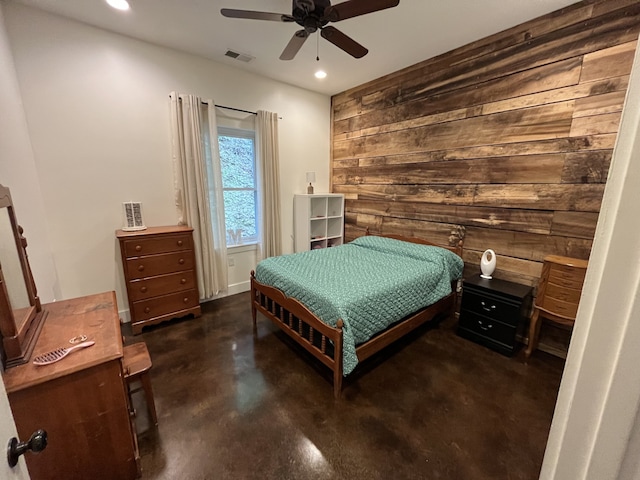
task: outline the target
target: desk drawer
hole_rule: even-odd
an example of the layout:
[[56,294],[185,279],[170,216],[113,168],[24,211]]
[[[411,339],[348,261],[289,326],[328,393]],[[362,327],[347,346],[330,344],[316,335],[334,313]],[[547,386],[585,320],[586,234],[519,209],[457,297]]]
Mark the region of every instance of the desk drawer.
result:
[[161,236],[147,238],[141,237],[134,239],[124,241],[124,251],[127,258],[171,252],[189,250],[193,249],[191,232],[187,234],[181,234]]
[[131,301],[137,301],[172,293],[196,288],[196,279],[194,270],[185,271],[153,277],[147,277],[131,281],[128,286],[128,293]]
[[194,260],[193,251],[184,251],[180,252],[146,256],[126,260],[128,276],[129,279],[137,279],[187,270],[192,270],[194,267]]
[[169,295],[133,302],[134,313],[133,316],[136,322],[147,320],[152,318],[174,313],[179,316],[179,311],[199,306],[199,296],[197,290],[194,289]]
[[521,319],[521,304],[512,303],[485,293],[481,295],[472,290],[464,289],[462,297],[461,310],[478,314],[496,320],[514,327],[517,326]]

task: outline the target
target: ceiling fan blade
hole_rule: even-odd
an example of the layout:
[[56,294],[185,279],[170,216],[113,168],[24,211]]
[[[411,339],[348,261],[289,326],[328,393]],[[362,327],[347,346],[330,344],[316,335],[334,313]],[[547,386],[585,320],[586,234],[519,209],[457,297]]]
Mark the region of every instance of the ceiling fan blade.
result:
[[224,16],[229,18],[250,19],[284,22],[292,22],[296,20],[290,15],[266,12],[222,8],[220,13]]
[[368,53],[367,49],[348,36],[332,26],[326,26],[321,31],[321,36],[342,50],[356,58],[360,58],[364,56]]
[[397,6],[400,0],[348,0],[348,1],[327,7],[324,13],[324,18],[332,22],[335,22],[374,12]]
[[300,30],[295,32],[291,39],[285,48],[280,56],[280,60],[292,60],[305,42],[309,35],[305,30]]

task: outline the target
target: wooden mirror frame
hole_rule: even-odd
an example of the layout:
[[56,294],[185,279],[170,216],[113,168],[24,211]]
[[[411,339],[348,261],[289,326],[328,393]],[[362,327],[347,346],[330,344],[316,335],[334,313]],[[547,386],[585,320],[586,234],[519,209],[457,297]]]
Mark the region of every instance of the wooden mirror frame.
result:
[[17,222],[9,188],[0,185],[0,209],[6,208],[10,222],[19,261],[30,304],[25,310],[24,319],[18,325],[9,297],[6,280],[0,264],[0,335],[2,339],[2,362],[5,368],[10,368],[28,362],[47,314],[42,308],[28,260],[26,250],[27,242],[23,235],[23,231]]

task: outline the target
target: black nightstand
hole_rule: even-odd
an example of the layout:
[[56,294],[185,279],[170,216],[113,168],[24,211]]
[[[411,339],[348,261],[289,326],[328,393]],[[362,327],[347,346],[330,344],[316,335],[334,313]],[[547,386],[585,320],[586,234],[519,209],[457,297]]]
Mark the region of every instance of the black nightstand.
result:
[[532,287],[498,279],[482,279],[479,274],[464,280],[459,323],[457,333],[461,336],[477,342],[506,355],[512,355],[516,349],[516,335],[530,309]]

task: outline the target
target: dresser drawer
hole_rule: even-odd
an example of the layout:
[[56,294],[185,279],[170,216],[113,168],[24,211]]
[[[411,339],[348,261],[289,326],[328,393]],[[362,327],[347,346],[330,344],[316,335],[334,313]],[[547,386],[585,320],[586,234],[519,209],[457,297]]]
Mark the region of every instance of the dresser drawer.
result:
[[484,293],[482,295],[470,289],[465,289],[462,296],[461,310],[486,316],[504,323],[515,327],[521,321],[521,304],[509,302],[491,295]]
[[516,328],[515,326],[505,324],[499,321],[491,319],[485,316],[462,310],[459,321],[459,328],[472,332],[487,339],[492,342],[496,342],[509,348],[513,348],[515,344]]
[[155,254],[188,250],[192,250],[192,237],[190,233],[188,234],[182,234],[159,236],[146,238],[142,237],[123,241],[125,256],[128,258]]
[[170,314],[177,317],[180,311],[199,306],[199,295],[195,289],[140,301],[133,302],[134,316],[136,322],[147,320],[152,318]]
[[196,278],[194,270],[187,270],[181,272],[133,280],[129,283],[128,288],[129,298],[133,301],[137,301],[172,293],[196,288]]
[[181,252],[163,254],[140,257],[126,260],[128,276],[129,279],[137,279],[187,270],[192,270],[194,267],[194,259],[193,252],[185,250]]

